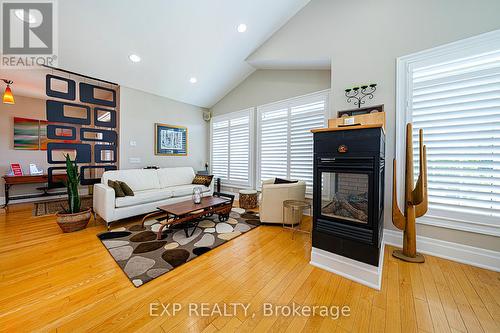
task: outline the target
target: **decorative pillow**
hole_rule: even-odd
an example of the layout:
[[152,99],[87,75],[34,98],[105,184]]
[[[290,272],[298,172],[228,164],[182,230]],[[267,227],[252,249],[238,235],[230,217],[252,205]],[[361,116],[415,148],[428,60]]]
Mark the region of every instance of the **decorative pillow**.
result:
[[114,189],[115,193],[115,198],[118,197],[125,197],[125,195],[119,183],[120,182],[109,180],[108,181],[108,186],[112,187]]
[[282,184],[295,183],[299,182],[297,180],[293,181],[279,178],[275,178],[274,184]]
[[126,183],[121,181],[117,181],[119,184],[122,190],[126,197],[127,196],[134,196],[134,192],[133,191]]
[[213,178],[213,175],[196,175],[192,182],[192,184],[203,185],[208,187],[211,183]]

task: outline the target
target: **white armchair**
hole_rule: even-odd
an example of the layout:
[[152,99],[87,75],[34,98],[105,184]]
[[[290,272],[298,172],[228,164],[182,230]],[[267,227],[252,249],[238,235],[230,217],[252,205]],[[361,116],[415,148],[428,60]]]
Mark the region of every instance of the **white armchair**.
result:
[[[275,179],[271,179],[263,181],[260,202],[260,220],[265,223],[270,223],[283,224],[283,201],[288,200],[305,200],[305,195],[306,185],[304,181],[299,181],[296,183],[278,184],[274,184]],[[285,224],[288,224],[285,220]]]

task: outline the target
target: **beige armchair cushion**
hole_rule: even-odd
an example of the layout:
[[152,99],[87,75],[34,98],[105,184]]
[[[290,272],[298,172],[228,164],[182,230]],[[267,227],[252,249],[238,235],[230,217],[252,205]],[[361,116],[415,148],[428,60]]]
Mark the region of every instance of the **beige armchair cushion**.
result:
[[279,184],[274,184],[274,179],[271,179],[262,181],[262,191],[260,201],[260,220],[265,223],[272,223],[283,224],[283,201],[288,200],[305,200],[305,195],[306,185],[304,181],[298,181],[297,183]]

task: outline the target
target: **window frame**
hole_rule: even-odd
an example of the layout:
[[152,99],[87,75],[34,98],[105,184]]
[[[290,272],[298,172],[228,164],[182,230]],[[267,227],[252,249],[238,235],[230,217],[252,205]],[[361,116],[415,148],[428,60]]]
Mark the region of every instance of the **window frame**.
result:
[[[400,179],[404,175],[405,169],[406,134],[405,133],[406,123],[412,122],[411,101],[411,93],[413,89],[411,74],[413,69],[417,66],[422,67],[442,62],[458,59],[472,55],[490,51],[493,49],[500,49],[500,30],[497,30],[476,36],[397,58],[396,73],[396,144],[395,157],[397,161],[396,169]],[[451,229],[496,236],[500,236],[500,225],[496,225],[487,221],[480,221],[464,218],[458,214],[448,213],[447,216],[434,215],[429,211],[426,215],[417,219],[417,223],[427,225],[442,227]],[[404,203],[404,182],[399,181],[397,188],[397,196],[400,203]],[[425,130],[424,132],[424,143],[425,141]]]
[[[212,174],[213,158],[213,128],[214,122],[235,119],[247,115],[249,116],[249,150],[248,173],[248,183],[233,182],[229,181],[223,181],[221,178],[221,185],[226,187],[235,188],[240,188],[240,189],[253,187],[254,181],[254,174],[253,170],[255,167],[254,151],[255,141],[255,107],[245,109],[211,117],[210,124],[209,142],[210,150],[210,169]],[[230,166],[230,154],[228,160],[228,176],[229,178]],[[230,135],[230,125],[228,131],[228,139]]]

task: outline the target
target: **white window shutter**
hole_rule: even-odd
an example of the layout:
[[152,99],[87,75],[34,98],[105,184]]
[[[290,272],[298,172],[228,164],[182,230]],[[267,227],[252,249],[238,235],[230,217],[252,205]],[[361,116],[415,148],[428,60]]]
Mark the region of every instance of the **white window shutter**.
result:
[[258,166],[260,173],[260,181],[271,178],[288,178],[288,172],[287,168],[288,162],[288,108],[284,105],[275,105],[270,108],[257,108],[260,115],[259,120],[259,155]]
[[258,121],[258,146],[257,173],[258,187],[263,180],[276,177],[297,180],[302,180],[306,182],[306,190],[307,194],[312,194],[313,168],[313,137],[310,129],[324,127],[328,108],[328,91],[319,92],[279,102],[257,107]]
[[297,104],[291,107],[290,114],[290,178],[302,180],[306,181],[306,192],[312,195],[313,179],[313,136],[310,129],[321,128],[325,126],[327,106],[326,100],[323,95],[317,99],[309,101],[303,100],[301,104]]
[[249,184],[250,178],[249,174],[250,170],[250,117],[248,114],[241,117],[235,118],[230,120],[229,141],[229,182],[236,184]]
[[415,167],[418,171],[418,129],[424,129],[424,139],[427,149],[429,206],[429,215],[474,223],[481,222],[500,228],[500,48],[487,52],[482,51],[475,54],[451,56],[447,61],[426,62],[422,67],[415,63],[411,72],[410,109],[414,129],[413,138]]
[[214,118],[212,122],[211,145],[211,162],[212,172],[216,178],[221,178],[221,180],[228,180],[229,172],[229,120],[224,120],[218,121]]
[[246,110],[235,112],[229,114],[213,117],[211,125],[211,158],[212,172],[216,178],[221,178],[222,184],[227,186],[248,187],[252,185],[251,165],[252,161],[253,119],[253,109],[246,109]]

